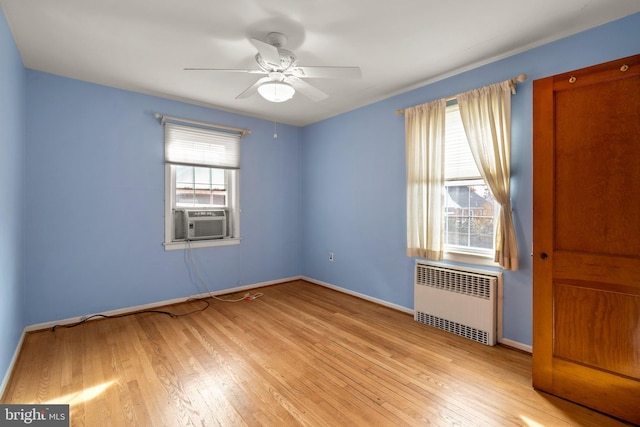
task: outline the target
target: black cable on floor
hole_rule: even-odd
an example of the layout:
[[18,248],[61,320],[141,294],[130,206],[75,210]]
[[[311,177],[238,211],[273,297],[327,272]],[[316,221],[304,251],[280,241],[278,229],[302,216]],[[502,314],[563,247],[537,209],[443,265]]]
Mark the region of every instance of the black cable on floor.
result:
[[211,304],[205,300],[209,298],[204,298],[202,299],[193,299],[187,300],[184,302],[199,301],[203,301],[207,304],[203,308],[197,309],[187,313],[179,314],[172,313],[168,311],[150,309],[148,310],[142,310],[134,312],[115,315],[96,314],[88,317],[76,323],[64,325],[57,325],[53,326],[51,331],[54,332],[58,328],[72,328],[80,325],[86,322],[91,319],[100,317],[103,318],[118,318],[130,316],[147,313],[155,313],[160,314],[167,315],[173,318],[178,318],[186,316],[206,310]]

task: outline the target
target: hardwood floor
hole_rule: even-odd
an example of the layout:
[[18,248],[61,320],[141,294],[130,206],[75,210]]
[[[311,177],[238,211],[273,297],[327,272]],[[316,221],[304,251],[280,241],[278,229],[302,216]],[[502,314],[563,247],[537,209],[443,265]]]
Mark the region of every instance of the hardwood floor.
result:
[[[502,347],[488,347],[414,322],[412,316],[300,280],[263,288],[264,297],[232,304],[210,300],[211,306],[203,312],[177,318],[152,313],[88,322],[73,328],[28,333],[2,403],[70,403],[72,426],[188,426],[298,425],[319,426],[485,425],[506,426],[621,426],[626,424],[579,406],[531,389],[531,356]],[[181,304],[165,308],[175,313],[184,313],[205,305],[202,301]]]

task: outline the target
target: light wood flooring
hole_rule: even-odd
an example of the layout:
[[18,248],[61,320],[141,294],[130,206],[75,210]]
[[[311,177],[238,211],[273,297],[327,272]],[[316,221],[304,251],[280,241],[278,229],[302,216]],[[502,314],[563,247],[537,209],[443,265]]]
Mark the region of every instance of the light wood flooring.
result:
[[[292,426],[421,426],[425,425],[494,426],[621,426],[626,424],[569,402],[531,389],[531,356],[511,349],[485,346],[414,322],[410,315],[303,281],[295,281],[263,288],[264,297],[232,304],[210,300],[211,305],[206,311],[178,318],[149,313],[115,319],[91,321],[76,327],[28,333],[2,403],[70,403],[72,426]],[[182,314],[204,305],[200,300],[164,308]]]

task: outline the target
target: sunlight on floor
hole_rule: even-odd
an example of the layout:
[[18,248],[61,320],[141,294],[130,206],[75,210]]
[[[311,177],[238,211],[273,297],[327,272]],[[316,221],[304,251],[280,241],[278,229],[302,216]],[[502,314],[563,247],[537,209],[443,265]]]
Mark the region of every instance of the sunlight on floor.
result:
[[112,380],[92,387],[81,390],[75,393],[71,393],[51,400],[44,404],[68,404],[72,407],[74,405],[87,402],[97,397],[112,385],[115,381]]
[[523,415],[520,415],[521,419],[525,422],[527,426],[532,427],[544,427],[544,425],[534,421],[527,417]]

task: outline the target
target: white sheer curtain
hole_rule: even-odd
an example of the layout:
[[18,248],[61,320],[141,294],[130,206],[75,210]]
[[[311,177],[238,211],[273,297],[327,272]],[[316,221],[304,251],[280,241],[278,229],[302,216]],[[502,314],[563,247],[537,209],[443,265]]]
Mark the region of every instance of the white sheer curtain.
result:
[[444,189],[444,154],[446,101],[442,99],[406,109],[405,113],[407,182],[407,256],[412,257],[418,257],[439,260],[443,259],[444,236],[443,217]]
[[466,92],[457,96],[460,113],[473,156],[480,172],[500,206],[496,228],[494,260],[503,268],[511,270],[518,270],[518,252],[515,232],[511,209],[510,194],[511,96],[514,85],[513,81],[508,80],[503,82]]

